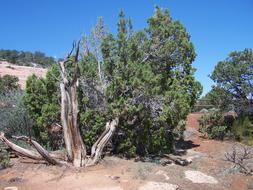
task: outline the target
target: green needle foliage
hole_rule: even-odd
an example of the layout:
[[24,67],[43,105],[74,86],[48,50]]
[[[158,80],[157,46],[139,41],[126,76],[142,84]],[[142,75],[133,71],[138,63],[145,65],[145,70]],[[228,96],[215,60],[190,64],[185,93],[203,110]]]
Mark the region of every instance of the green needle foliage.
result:
[[242,51],[235,51],[230,53],[228,57],[224,61],[220,61],[216,66],[212,74],[211,75],[211,79],[217,84],[213,89],[213,94],[217,94],[221,97],[227,97],[220,101],[219,105],[229,105],[229,104],[234,106],[236,112],[240,115],[245,115],[252,114],[253,96],[253,53],[251,49],[246,49]]
[[[101,31],[105,35],[98,35],[99,31],[91,33],[97,37],[85,38],[82,42],[84,52],[78,65],[79,69],[79,85],[78,90],[79,112],[78,124],[82,132],[86,144],[89,148],[95,141],[104,128],[107,121],[117,116],[121,116],[120,124],[110,146],[113,152],[124,156],[131,157],[136,155],[159,154],[172,151],[175,137],[175,131],[182,134],[184,120],[202,91],[200,83],[195,80],[194,75],[195,70],[192,66],[196,54],[189,35],[183,25],[178,21],[173,21],[168,11],[157,7],[153,16],[149,18],[147,28],[134,32],[131,19],[126,19],[123,11],[120,12],[117,28],[117,35]],[[59,122],[59,85],[55,79],[58,75],[54,73],[51,78],[49,73],[45,79],[39,79],[33,76],[28,80],[25,101],[29,112],[38,125],[37,133],[42,139],[43,133],[47,131],[46,126],[53,122]],[[99,39],[101,43],[93,43],[88,39]],[[104,29],[100,18],[99,27],[94,28]],[[89,46],[100,44],[95,48]],[[70,64],[69,70],[73,69]],[[49,141],[48,136],[45,140]]]

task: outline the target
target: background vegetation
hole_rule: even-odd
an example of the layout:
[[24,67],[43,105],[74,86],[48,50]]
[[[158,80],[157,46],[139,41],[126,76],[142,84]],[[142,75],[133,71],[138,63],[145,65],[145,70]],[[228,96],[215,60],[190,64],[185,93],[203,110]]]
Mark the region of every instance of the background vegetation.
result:
[[[235,51],[230,53],[228,57],[224,61],[220,61],[216,66],[213,72],[210,77],[215,82],[215,86],[213,86],[211,91],[203,98],[207,100],[204,104],[211,105],[219,111],[214,111],[208,114],[203,116],[200,120],[201,131],[208,134],[209,138],[214,138],[223,139],[226,135],[231,137],[231,133],[233,138],[245,143],[251,145],[253,144],[253,74],[253,53],[251,49],[246,49],[242,51]],[[226,119],[230,116],[224,116],[224,112],[233,111],[232,114],[234,117],[228,124]]]
[[49,57],[44,54],[44,53],[37,51],[33,53],[31,52],[26,51],[8,50],[0,49],[0,61],[5,61],[9,62],[13,64],[25,66],[32,66],[47,67],[51,66],[54,63],[56,63],[55,59],[53,57]]

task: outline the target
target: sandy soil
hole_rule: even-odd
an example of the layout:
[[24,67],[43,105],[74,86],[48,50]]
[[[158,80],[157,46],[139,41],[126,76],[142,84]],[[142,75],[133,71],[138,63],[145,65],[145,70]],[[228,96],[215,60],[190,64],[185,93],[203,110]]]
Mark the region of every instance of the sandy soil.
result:
[[[234,144],[233,142],[209,140],[200,138],[196,126],[192,127],[188,126],[185,135],[185,141],[178,143],[177,146],[187,151],[183,157],[192,159],[192,163],[185,167],[171,164],[166,166],[162,166],[158,164],[150,162],[136,162],[133,160],[126,160],[115,157],[105,157],[96,167],[77,169],[53,166],[49,166],[44,164],[23,163],[24,159],[13,159],[11,168],[0,170],[0,189],[12,186],[18,187],[19,190],[51,190],[55,189],[62,190],[136,190],[141,189],[151,182],[165,183],[178,186],[180,190],[253,190],[253,176],[245,176],[232,167],[231,163],[225,161],[224,153],[229,151]],[[217,184],[199,183],[194,183],[185,177],[185,171],[198,171],[214,178],[219,182]]]
[[0,60],[0,76],[7,75],[7,74],[10,75],[17,76],[19,79],[19,83],[21,87],[21,89],[25,89],[25,88],[27,77],[33,74],[34,74],[39,77],[45,77],[46,75],[47,69],[33,67],[23,66],[19,66],[12,64],[11,64],[7,62],[1,62]]

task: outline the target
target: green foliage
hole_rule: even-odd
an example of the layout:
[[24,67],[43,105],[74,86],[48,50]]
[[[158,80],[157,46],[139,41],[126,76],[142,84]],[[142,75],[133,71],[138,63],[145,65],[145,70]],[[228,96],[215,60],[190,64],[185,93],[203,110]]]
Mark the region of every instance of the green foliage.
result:
[[[129,125],[124,122],[120,123],[120,130],[121,138],[118,139],[118,153],[129,154],[137,154],[158,153],[170,151],[173,143],[172,132],[181,120],[184,120],[201,92],[201,85],[193,78],[194,70],[191,65],[196,56],[193,45],[190,41],[190,37],[181,23],[177,21],[173,21],[167,10],[164,11],[157,6],[155,15],[148,19],[148,26],[145,30],[136,32],[130,32],[132,27],[125,18],[123,12],[119,13],[118,32],[117,37],[109,34],[102,44],[102,50],[104,58],[105,75],[109,85],[106,90],[109,104],[109,110],[114,116],[120,113],[125,109],[129,110],[127,114],[131,117],[132,114],[138,117],[136,123]],[[151,105],[160,109],[160,113],[156,117],[151,107]],[[144,98],[138,101],[138,106],[132,104],[139,95]],[[145,120],[141,117],[145,114]],[[140,135],[138,130],[142,131]]]
[[80,115],[80,125],[83,125],[84,127],[82,129],[85,145],[86,145],[88,149],[90,149],[94,143],[95,143],[99,136],[103,131],[105,126],[106,121],[106,117],[102,117],[97,111],[97,113],[93,110],[86,110],[85,112],[81,112]]
[[216,139],[223,140],[226,135],[227,131],[227,128],[229,127],[225,126],[215,126],[211,128],[211,131],[209,135],[209,138],[214,139]]
[[42,143],[49,146],[54,149],[59,147],[54,146],[54,139],[50,138],[50,134],[49,132],[50,126],[55,123],[60,123],[60,104],[59,106],[60,98],[60,94],[58,85],[57,80],[58,75],[59,77],[59,72],[57,66],[53,65],[51,69],[48,72],[45,79],[39,78],[34,75],[30,76],[27,80],[25,95],[23,99],[27,110],[30,116],[36,124],[33,127],[33,131],[37,139]]
[[234,139],[248,145],[253,145],[253,125],[248,116],[241,116],[237,118],[234,118],[234,116],[227,115],[225,116],[219,111],[215,111],[208,114],[203,115],[199,120],[200,128],[199,130],[209,138],[222,140],[225,138]]
[[10,166],[10,156],[8,152],[7,152],[5,148],[6,148],[1,142],[0,144],[0,169],[3,169]]
[[53,57],[47,57],[44,53],[40,52],[37,51],[33,53],[29,52],[19,51],[21,52],[14,50],[5,50],[1,49],[0,52],[0,61],[7,61],[14,64],[21,65],[33,66],[35,64],[45,67],[51,66],[51,65],[55,63],[55,61]]
[[20,87],[18,83],[19,79],[15,76],[8,75],[4,75],[2,78],[0,75],[0,93],[4,94],[20,89]]
[[225,90],[222,88],[218,86],[212,86],[212,89],[204,96],[198,100],[194,107],[194,110],[192,111],[198,112],[204,109],[208,109],[206,110],[213,109],[219,109],[225,112],[225,111],[229,111],[234,110],[233,102],[233,98],[230,93],[229,93]]
[[[26,110],[22,100],[23,96],[23,92],[21,91],[14,91],[3,94],[0,94],[0,131],[4,132],[6,136],[17,135],[28,135],[26,136],[32,135],[31,129],[33,124]],[[8,152],[6,151],[6,147],[1,141],[0,144],[0,169],[8,167],[10,164],[10,156]]]
[[161,127],[160,129],[156,130],[152,136],[151,141],[151,149],[150,153],[161,154],[165,152],[172,152],[173,150],[173,137],[171,133],[169,134],[166,133],[165,128],[163,128]]
[[232,132],[234,133],[236,139],[246,144],[251,145],[253,146],[253,125],[247,116],[242,116],[236,120],[233,124],[232,128]]
[[[99,30],[91,32],[103,41],[91,47],[87,41],[90,38],[84,38],[82,42],[84,52],[81,57],[82,58],[78,63],[79,76],[78,99],[79,109],[78,126],[81,130],[86,145],[90,148],[105,127],[106,122],[120,115],[120,122],[111,145],[113,152],[124,156],[131,157],[136,155],[159,154],[173,150],[174,137],[173,130],[178,127],[178,136],[182,135],[184,128],[183,122],[202,91],[200,83],[195,80],[194,75],[195,70],[192,66],[196,54],[188,33],[179,21],[173,21],[168,12],[157,7],[154,15],[149,19],[147,28],[134,32],[132,28],[132,23],[130,19],[126,19],[122,10],[119,15],[117,35],[106,33],[106,35],[98,34],[102,27],[100,22]],[[60,120],[59,111],[59,87],[55,79],[58,75],[54,73],[51,78],[49,73],[45,79],[39,79],[33,76],[28,79],[26,93],[24,100],[29,113],[36,123],[34,130],[39,138],[45,143],[49,140],[47,126]],[[69,61],[65,63],[67,70],[68,77],[72,77],[72,66]]]
[[31,128],[33,124],[31,121],[26,109],[24,105],[22,100],[23,96],[23,92],[19,91],[15,91],[15,92],[0,95],[0,103],[1,101],[0,110],[0,131],[4,131],[6,134],[13,135],[30,135],[31,133]]
[[227,133],[231,128],[232,123],[231,123],[230,119],[226,119],[229,117],[224,117],[224,116],[220,110],[216,110],[218,111],[213,111],[209,113],[202,116],[201,117],[199,120],[200,129],[199,127],[200,132],[207,136],[208,138],[222,140],[225,138]]
[[226,108],[226,105],[233,105],[237,113],[242,114],[252,114],[253,80],[253,53],[251,49],[246,49],[242,51],[235,51],[230,53],[228,58],[223,61],[219,61],[211,75],[211,79],[217,84],[213,88],[212,93],[213,99],[216,103],[216,105],[221,105],[221,108]]

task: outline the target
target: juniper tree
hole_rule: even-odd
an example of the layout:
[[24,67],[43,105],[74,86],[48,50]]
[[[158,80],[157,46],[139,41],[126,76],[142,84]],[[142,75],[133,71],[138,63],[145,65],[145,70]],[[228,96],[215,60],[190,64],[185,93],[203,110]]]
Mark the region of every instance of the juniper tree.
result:
[[[80,43],[75,44],[65,60],[58,62],[60,76],[55,83],[60,86],[61,102],[60,106],[61,118],[60,116],[66,150],[66,154],[58,155],[45,149],[34,140],[27,137],[19,137],[19,139],[27,140],[33,145],[37,152],[21,148],[10,142],[2,133],[0,138],[10,147],[24,156],[36,159],[44,159],[51,164],[65,164],[72,163],[75,167],[94,165],[99,161],[103,150],[116,132],[112,145],[113,151],[119,153],[123,153],[127,156],[138,154],[143,155],[147,154],[168,152],[173,149],[173,131],[186,117],[201,92],[201,84],[194,79],[194,69],[192,65],[196,55],[188,33],[179,21],[173,21],[168,12],[157,7],[154,16],[148,19],[148,27],[134,33],[131,19],[125,19],[124,12],[120,11],[117,35],[107,34],[101,44],[102,59],[103,65],[98,64],[98,57],[88,48],[84,55],[80,57]],[[82,137],[87,137],[88,131],[95,126],[95,136],[99,137],[90,148]],[[101,89],[99,71],[103,70],[104,85]],[[41,115],[42,110],[40,105],[36,114]],[[105,131],[101,132],[101,124],[106,126]],[[45,94],[49,93],[50,87],[45,87]],[[58,99],[52,96],[48,99]],[[97,115],[92,119],[91,114]],[[40,100],[44,103],[49,101]],[[83,122],[84,127],[79,124]],[[102,67],[97,69],[98,65]]]

